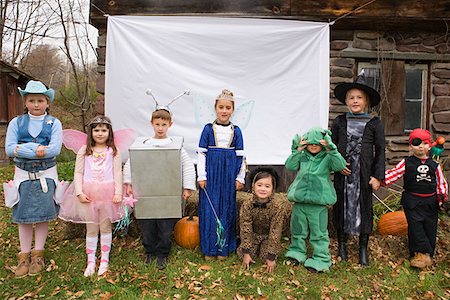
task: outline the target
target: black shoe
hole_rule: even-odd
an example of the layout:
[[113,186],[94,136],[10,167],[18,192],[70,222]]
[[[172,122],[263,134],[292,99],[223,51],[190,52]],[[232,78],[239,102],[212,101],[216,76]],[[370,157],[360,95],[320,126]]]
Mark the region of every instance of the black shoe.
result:
[[341,259],[343,261],[347,261],[348,259],[346,248],[347,236],[345,233],[341,232],[339,232],[338,235],[338,255]]
[[145,264],[151,264],[155,259],[155,257],[153,255],[149,254],[148,253],[145,260]]
[[300,262],[297,260],[293,258],[289,257],[288,256],[287,260],[290,264],[291,265],[296,266],[300,265]]
[[307,270],[312,273],[319,273],[319,271],[311,267],[306,267]]
[[360,265],[364,267],[369,265],[368,260],[368,253],[367,249],[368,247],[369,235],[367,234],[361,234],[359,238],[359,261]]
[[165,257],[157,257],[156,262],[158,269],[161,270],[165,269],[167,265],[167,258]]
[[368,261],[368,257],[367,248],[360,248],[359,251],[359,261],[360,265],[364,267],[369,265]]

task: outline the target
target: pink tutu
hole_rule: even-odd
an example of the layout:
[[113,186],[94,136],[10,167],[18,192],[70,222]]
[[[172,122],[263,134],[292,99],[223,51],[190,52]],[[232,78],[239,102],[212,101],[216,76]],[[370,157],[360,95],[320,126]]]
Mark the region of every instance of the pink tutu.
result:
[[65,201],[60,205],[59,218],[64,220],[76,223],[94,223],[99,224],[108,218],[113,223],[119,221],[124,214],[123,208],[121,207],[121,203],[113,203],[114,189],[114,182],[105,182],[85,182],[83,185],[83,192],[87,195],[91,202],[89,203],[81,203],[75,193],[74,183],[72,183],[67,190],[65,194]]

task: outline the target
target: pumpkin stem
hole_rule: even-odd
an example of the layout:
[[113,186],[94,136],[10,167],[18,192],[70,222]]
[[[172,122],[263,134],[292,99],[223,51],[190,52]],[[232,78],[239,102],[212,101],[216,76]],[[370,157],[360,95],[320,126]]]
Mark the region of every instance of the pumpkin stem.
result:
[[189,214],[189,218],[186,220],[191,221],[193,220],[194,213],[191,211]]

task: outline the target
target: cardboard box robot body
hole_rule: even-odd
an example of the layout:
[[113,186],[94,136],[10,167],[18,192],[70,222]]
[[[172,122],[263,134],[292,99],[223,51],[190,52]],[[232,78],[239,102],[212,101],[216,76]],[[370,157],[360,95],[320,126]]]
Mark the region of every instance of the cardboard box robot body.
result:
[[134,197],[139,200],[135,205],[134,215],[138,219],[181,218],[183,209],[182,197],[182,173],[181,150],[183,139],[182,137],[170,137],[172,143],[162,146],[155,146],[145,142],[151,139],[147,137],[138,137],[129,150],[130,154],[131,175]]

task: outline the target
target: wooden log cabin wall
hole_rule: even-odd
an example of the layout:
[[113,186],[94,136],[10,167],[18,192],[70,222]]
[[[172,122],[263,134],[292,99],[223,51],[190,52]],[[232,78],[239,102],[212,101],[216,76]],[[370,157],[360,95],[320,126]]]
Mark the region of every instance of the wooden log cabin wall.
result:
[[[333,1],[275,0],[259,0],[255,1],[237,0],[151,1],[127,0],[119,1],[91,0],[91,23],[99,29],[98,50],[98,70],[100,74],[97,84],[98,91],[103,95],[104,91],[105,57],[107,28],[105,14],[116,15],[182,15],[272,18],[326,22],[330,22],[330,122],[339,114],[346,111],[346,107],[334,98],[333,90],[337,83],[352,81],[363,68],[370,83],[380,91],[383,101],[372,113],[379,115],[385,125],[387,143],[386,154],[388,168],[408,155],[408,131],[416,127],[428,128],[434,136],[441,135],[447,139],[446,148],[450,147],[450,0],[418,1],[374,0],[337,0]],[[282,166],[277,166],[278,171],[282,174],[282,184],[279,190],[286,190],[295,174],[286,172]],[[450,150],[445,150],[444,155],[444,167],[450,179]],[[97,100],[97,112],[103,113],[104,98],[101,94]]]
[[5,144],[6,132],[9,121],[16,116],[22,114],[23,112],[24,105],[17,88],[19,87],[24,88],[28,80],[33,79],[31,76],[12,66],[0,60],[0,165],[6,165],[10,161],[5,152]]
[[[408,131],[413,128],[420,127],[428,129],[435,135],[441,135],[449,139],[450,127],[450,35],[427,32],[392,32],[352,31],[346,33],[342,32],[332,33],[332,39],[330,45],[330,121],[338,114],[343,112],[347,109],[334,98],[332,91],[335,85],[341,82],[351,82],[356,74],[362,69],[366,70],[366,75],[372,76],[382,95],[381,105],[373,112],[379,115],[384,123],[387,143],[386,156],[388,165],[395,164],[408,154]],[[450,169],[448,161],[445,165],[446,170]],[[449,151],[445,150],[444,155],[448,158]],[[450,143],[446,142],[446,148],[450,148]]]

